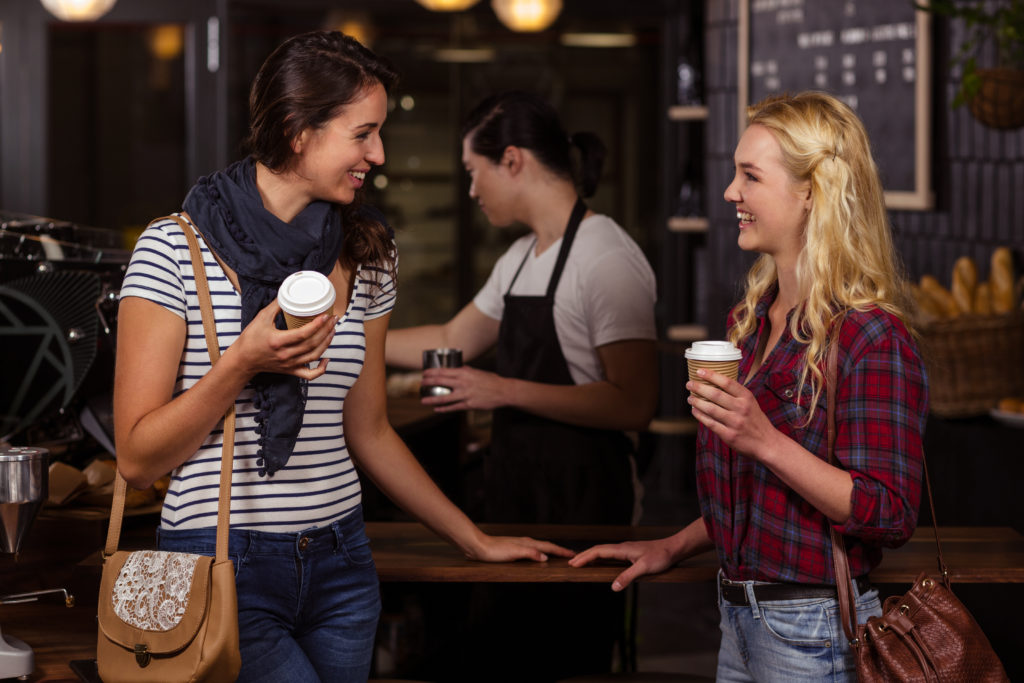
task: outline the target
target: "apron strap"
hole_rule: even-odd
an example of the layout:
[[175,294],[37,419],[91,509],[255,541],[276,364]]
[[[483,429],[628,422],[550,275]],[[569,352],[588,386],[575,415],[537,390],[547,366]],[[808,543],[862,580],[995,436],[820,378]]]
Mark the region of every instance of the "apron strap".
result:
[[558,257],[548,286],[547,297],[553,299],[559,281],[578,228],[587,209],[586,205],[581,198],[577,198],[573,211],[569,220]]

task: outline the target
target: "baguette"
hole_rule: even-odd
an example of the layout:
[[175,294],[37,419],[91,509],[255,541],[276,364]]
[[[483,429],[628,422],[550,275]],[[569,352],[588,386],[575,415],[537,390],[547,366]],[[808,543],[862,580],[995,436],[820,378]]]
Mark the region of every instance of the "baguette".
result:
[[995,249],[991,257],[991,269],[990,278],[991,286],[992,308],[994,313],[1010,313],[1016,308],[1014,287],[1015,287],[1013,268],[1012,253],[1008,247],[1003,246]]
[[918,311],[922,319],[926,321],[943,318],[944,314],[943,310],[933,298],[925,292],[916,284],[910,282],[910,288],[912,293],[913,299],[917,306]]
[[986,280],[985,282],[979,283],[975,290],[972,307],[974,313],[981,315],[992,315],[991,286]]
[[956,260],[953,267],[951,283],[951,292],[958,308],[961,313],[972,313],[974,300],[975,291],[977,284],[977,269],[973,259],[967,256],[962,256]]
[[934,300],[942,312],[942,318],[955,318],[960,314],[960,310],[952,294],[944,287],[931,275],[923,275],[920,281],[921,290]]

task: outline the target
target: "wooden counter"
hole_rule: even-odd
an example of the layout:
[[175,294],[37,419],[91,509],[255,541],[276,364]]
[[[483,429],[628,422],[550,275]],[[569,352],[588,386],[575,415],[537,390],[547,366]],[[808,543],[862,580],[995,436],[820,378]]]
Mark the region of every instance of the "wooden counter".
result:
[[68,608],[52,599],[44,603],[40,602],[11,605],[0,605],[0,626],[5,634],[22,640],[33,649],[36,669],[28,680],[34,682],[62,683],[81,680],[70,668],[71,660],[90,660],[95,658],[97,635],[96,610],[95,605]]
[[[78,604],[70,609],[49,598],[42,602],[0,606],[0,632],[23,640],[34,649],[37,668],[29,681],[80,681],[70,668],[71,660],[92,660],[95,656],[96,630],[96,601],[100,572],[99,550],[105,541],[110,508],[70,505],[62,508],[44,508],[34,523],[18,558],[0,553],[0,594],[65,587],[76,597]],[[435,413],[432,407],[423,406],[417,396],[388,398],[388,419],[406,441],[426,440],[437,446],[452,463],[456,463],[460,415]],[[158,523],[160,503],[142,508],[127,509],[121,537],[121,549],[150,548],[155,542],[153,531]],[[426,463],[436,476],[444,470],[440,464]],[[364,498],[370,497],[372,485],[364,478]]]
[[[560,557],[544,563],[526,562],[495,564],[470,561],[418,523],[373,522],[366,524],[381,582],[587,582],[610,583],[625,565],[618,563],[602,563],[583,568],[572,568]],[[78,681],[70,668],[70,661],[94,658],[96,634],[95,607],[84,594],[76,607],[69,609],[53,602],[0,606],[0,626],[4,633],[20,638],[35,649],[37,669],[29,681]],[[973,583],[1024,583],[1024,536],[1008,527],[951,527],[942,529],[944,556],[952,572],[954,585]],[[530,535],[581,550],[595,543],[658,538],[678,530],[674,527],[612,527],[537,525],[483,525],[488,532],[509,535]],[[902,549],[887,551],[882,564],[870,577],[879,584],[910,584],[922,570],[935,574],[935,550],[930,528],[920,529]],[[643,582],[712,582],[717,570],[714,553],[706,553],[660,574],[642,578]]]
[[[608,562],[580,568],[570,567],[565,559],[553,557],[546,563],[524,562],[492,564],[467,560],[454,548],[417,523],[370,523],[367,528],[381,581],[434,582],[611,582],[626,565]],[[1024,583],[1024,536],[1009,527],[949,527],[941,529],[944,557],[954,583]],[[621,527],[534,525],[480,525],[489,533],[504,535],[524,535],[551,541],[578,551],[599,543],[660,538],[679,531],[678,527]],[[875,583],[911,583],[922,570],[934,575],[938,572],[933,532],[930,528],[920,528],[903,548],[885,551],[882,563],[869,577]],[[714,580],[718,567],[715,553],[704,553],[658,575],[644,577],[643,581],[662,582],[697,582]]]

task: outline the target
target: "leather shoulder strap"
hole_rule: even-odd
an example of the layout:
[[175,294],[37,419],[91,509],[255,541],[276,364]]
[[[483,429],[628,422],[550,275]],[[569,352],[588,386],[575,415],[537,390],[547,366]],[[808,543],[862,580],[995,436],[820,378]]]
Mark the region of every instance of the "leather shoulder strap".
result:
[[[858,642],[856,636],[856,605],[852,590],[849,564],[842,535],[828,522],[832,545],[832,555],[842,626],[849,642],[855,646]],[[835,416],[838,375],[838,355],[840,335],[843,318],[836,322],[826,355],[827,444],[828,463],[836,467],[841,467],[835,456],[836,424]]]
[[[830,524],[830,532],[833,548],[833,558],[842,624],[846,635],[851,644],[856,646],[859,642],[856,636],[857,626],[855,598],[852,593],[849,563],[842,535]],[[828,462],[834,466],[842,467],[835,456],[836,423],[835,416],[838,375],[838,356],[840,333],[843,319],[839,319],[834,329],[827,354],[826,371],[827,431]],[[932,518],[937,551],[938,567],[944,583],[949,588],[949,573],[943,559],[938,529],[926,460],[922,459],[924,475]]]
[[[207,346],[212,365],[221,357],[216,332],[216,326],[205,267],[198,242],[190,218],[183,212],[155,220],[171,219],[177,222],[183,231],[188,242]],[[233,403],[225,413],[221,470],[219,491],[216,554],[216,562],[225,561],[228,556],[228,534],[230,526],[230,503],[235,425],[235,411]],[[118,472],[115,481],[115,487],[104,557],[108,557],[116,552],[122,524],[126,491],[126,482]]]

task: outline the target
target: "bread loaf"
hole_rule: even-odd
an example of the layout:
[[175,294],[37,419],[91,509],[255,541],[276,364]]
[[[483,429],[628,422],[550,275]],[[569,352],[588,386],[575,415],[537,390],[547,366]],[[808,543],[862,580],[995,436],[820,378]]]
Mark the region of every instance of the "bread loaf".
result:
[[975,290],[972,307],[974,313],[981,315],[991,315],[992,311],[991,292],[990,283],[986,282],[979,283]]
[[1024,412],[1024,401],[1015,397],[1007,397],[1000,400],[997,406],[999,410],[1007,412]]
[[958,308],[961,313],[969,313],[973,312],[974,295],[977,284],[977,269],[973,259],[967,256],[962,256],[956,260],[953,267],[951,283],[951,292]]
[[1009,313],[1015,309],[1014,274],[1013,270],[1012,253],[1008,247],[998,247],[993,252],[991,258],[991,271],[990,275],[992,307],[994,313]]
[[918,312],[923,320],[940,319],[944,317],[944,313],[942,309],[934,299],[920,288],[917,284],[911,283],[910,288],[912,293],[913,299],[917,306]]
[[931,275],[923,275],[920,281],[920,287],[923,292],[933,299],[942,312],[942,317],[949,318],[954,318],[959,315],[960,310],[951,292],[944,287]]

